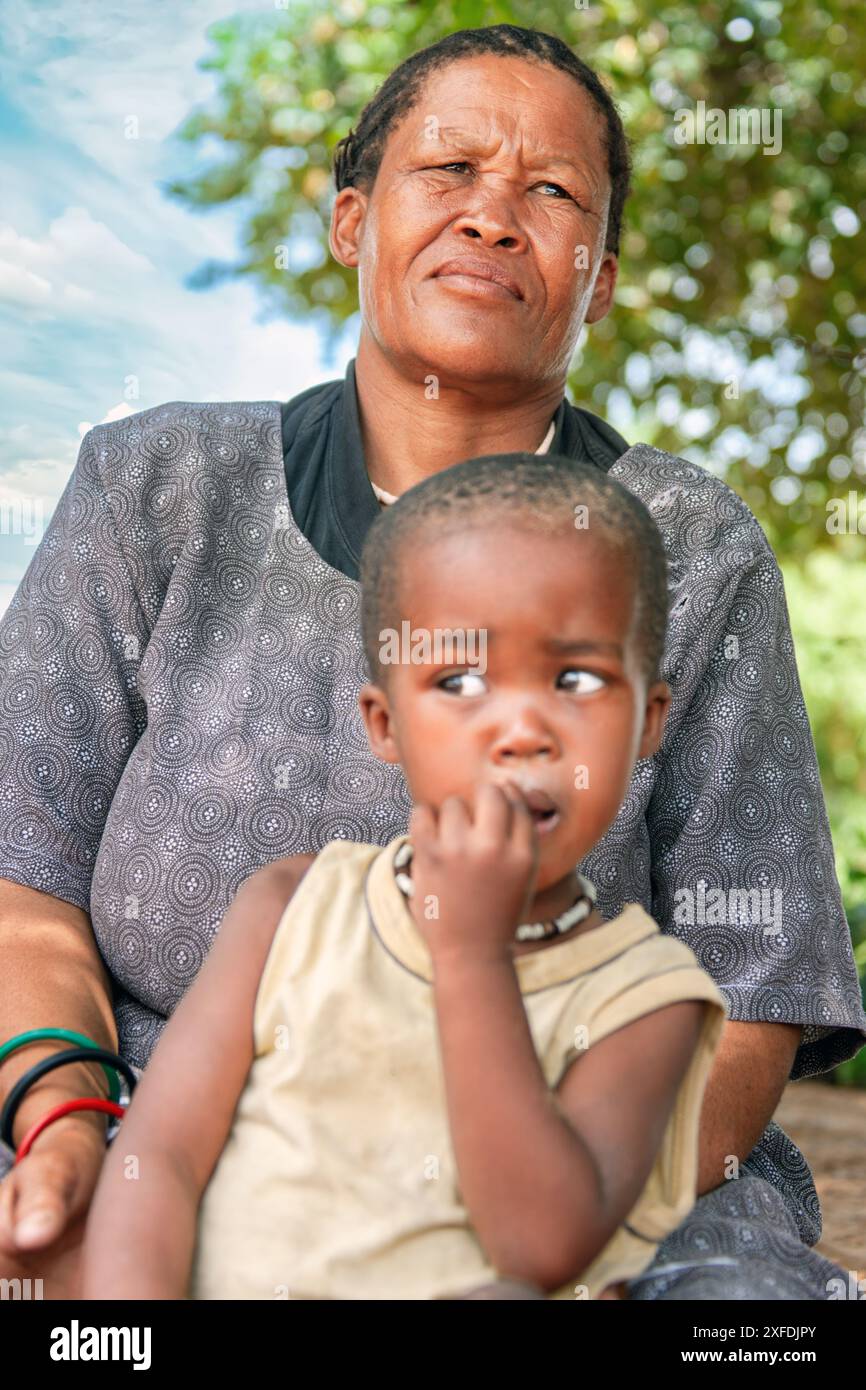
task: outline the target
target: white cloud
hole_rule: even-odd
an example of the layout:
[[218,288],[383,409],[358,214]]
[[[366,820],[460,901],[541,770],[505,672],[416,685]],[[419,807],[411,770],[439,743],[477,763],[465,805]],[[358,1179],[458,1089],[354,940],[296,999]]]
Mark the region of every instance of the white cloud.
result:
[[[123,402],[108,410],[99,423],[105,423],[126,417],[135,413],[127,402]],[[81,421],[78,425],[78,430],[79,440],[83,439],[86,434],[93,426],[93,422],[87,421]]]
[[0,618],[4,614],[18,586],[16,583],[0,583]]
[[[109,421],[171,400],[285,400],[324,378],[341,376],[355,347],[347,344],[333,365],[322,369],[320,336],[311,326],[273,317],[259,322],[261,299],[251,279],[228,280],[202,292],[189,290],[184,279],[207,259],[234,261],[238,253],[238,208],[231,206],[197,214],[165,196],[160,186],[174,148],[167,140],[182,119],[214,90],[215,77],[197,64],[212,48],[205,34],[209,23],[251,11],[267,22],[274,12],[257,0],[224,5],[213,0],[131,7],[120,0],[100,0],[99,6],[0,6],[0,84],[13,114],[0,180],[8,191],[0,234],[0,331],[10,347],[0,359],[0,502],[41,504],[49,517],[74,467],[82,433],[95,421]],[[30,551],[10,540],[0,578],[5,582]],[[139,139],[125,139],[124,122],[137,117]]]
[[[199,68],[199,61],[214,50],[205,33],[211,23],[247,11],[267,17],[267,8],[251,0],[225,5],[216,0],[185,0],[184,6],[162,5],[131,6],[123,0],[101,0],[98,6],[0,6],[0,83],[7,104],[19,107],[36,149],[38,167],[10,168],[11,145],[2,172],[4,184],[12,184],[17,226],[28,201],[21,189],[29,187],[29,206],[39,212],[48,190],[56,201],[91,206],[126,245],[160,263],[176,261],[179,251],[188,250],[190,263],[213,256],[231,257],[236,251],[237,214],[232,210],[216,210],[205,218],[193,218],[186,209],[166,198],[158,185],[173,147],[166,142],[193,107],[209,98],[217,84],[213,73]],[[137,123],[137,138],[130,138],[130,117]]]
[[[228,5],[215,0],[185,0],[183,5],[166,4],[130,5],[127,0],[102,0],[97,5],[9,5],[0,10],[0,46],[4,91],[21,102],[50,138],[72,141],[109,173],[130,180],[130,146],[137,146],[135,157],[147,162],[156,158],[159,144],[213,86],[213,76],[197,68],[198,61],[211,49],[205,34],[209,24],[246,12],[267,16],[269,9],[258,0],[236,0]],[[125,123],[130,115],[138,118],[139,140],[126,139]],[[138,171],[146,179],[148,170]]]
[[0,259],[0,300],[10,303],[42,307],[48,304],[52,296],[52,287],[49,281],[24,267],[13,263],[4,259]]
[[48,516],[52,510],[65,486],[77,456],[79,440],[61,435],[49,435],[38,425],[29,423],[0,430],[0,451],[9,460],[0,475],[0,504],[27,505],[37,498]]
[[70,206],[50,224],[49,239],[63,263],[80,268],[78,273],[85,268],[92,273],[94,268],[98,268],[100,276],[146,272],[155,269],[151,261],[128,246],[103,222],[94,219],[87,208],[80,206]]
[[100,308],[113,314],[118,311],[117,291],[125,289],[131,276],[142,276],[155,271],[150,260],[129,248],[105,223],[98,220],[83,206],[71,206],[51,222],[46,235],[40,239],[24,236],[8,224],[0,224],[0,299],[56,311],[63,308],[75,314],[86,304],[92,313]]

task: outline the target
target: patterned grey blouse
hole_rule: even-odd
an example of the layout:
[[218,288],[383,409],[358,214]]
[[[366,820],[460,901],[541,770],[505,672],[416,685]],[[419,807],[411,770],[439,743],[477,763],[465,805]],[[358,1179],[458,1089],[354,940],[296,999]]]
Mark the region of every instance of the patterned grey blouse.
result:
[[[166,1019],[193,979],[241,882],[265,862],[342,837],[382,844],[406,829],[410,806],[401,771],[373,759],[356,704],[366,674],[359,630],[359,585],[321,559],[294,523],[287,500],[278,402],[174,403],[91,429],[50,523],[0,626],[0,874],[87,909],[114,985],[120,1052],[143,1068]],[[670,564],[671,624],[663,670],[675,696],[661,750],[638,764],[626,802],[611,829],[583,864],[609,917],[633,900],[688,943],[723,991],[732,1018],[805,1024],[792,1078],[818,1073],[853,1055],[866,1038],[866,1022],[838,887],[814,750],[799,685],[780,573],[756,519],[727,485],[695,466],[650,447],[636,446],[609,470],[648,505],[663,534]]]

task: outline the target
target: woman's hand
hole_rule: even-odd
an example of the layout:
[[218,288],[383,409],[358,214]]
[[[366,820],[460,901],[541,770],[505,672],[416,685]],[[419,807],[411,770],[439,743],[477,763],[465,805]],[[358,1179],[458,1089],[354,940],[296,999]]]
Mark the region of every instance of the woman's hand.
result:
[[105,1137],[92,1125],[71,1117],[59,1120],[38,1136],[27,1156],[0,1180],[0,1278],[43,1280],[39,1294],[31,1284],[31,1296],[53,1300],[80,1297],[81,1250],[89,1207],[106,1152]]
[[413,848],[411,874],[414,887],[411,912],[435,959],[456,955],[510,956],[515,932],[532,901],[538,865],[538,839],[532,815],[520,790],[510,782],[505,791],[489,783],[480,786],[470,807],[458,796],[447,797],[438,812],[424,804],[414,807],[408,831]]

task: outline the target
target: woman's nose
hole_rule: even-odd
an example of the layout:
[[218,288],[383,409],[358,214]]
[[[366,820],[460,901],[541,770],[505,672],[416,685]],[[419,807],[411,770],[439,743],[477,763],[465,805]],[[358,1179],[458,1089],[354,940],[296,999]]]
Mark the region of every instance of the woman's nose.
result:
[[514,209],[507,196],[497,196],[492,194],[475,200],[471,208],[456,219],[453,230],[455,234],[480,239],[488,246],[500,245],[520,250],[526,247],[526,238]]

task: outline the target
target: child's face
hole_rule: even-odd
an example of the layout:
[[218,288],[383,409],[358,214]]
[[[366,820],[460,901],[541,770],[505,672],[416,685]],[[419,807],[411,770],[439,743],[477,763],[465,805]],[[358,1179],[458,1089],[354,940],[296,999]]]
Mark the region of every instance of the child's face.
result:
[[[360,704],[373,751],[385,761],[401,763],[414,802],[439,807],[449,795],[461,796],[471,808],[475,790],[482,784],[515,782],[539,806],[535,815],[540,852],[538,891],[564,878],[605,833],[623,801],[636,758],[650,756],[658,747],[671,696],[664,681],[647,687],[633,634],[633,579],[605,542],[568,527],[553,535],[521,529],[518,522],[478,524],[468,531],[413,540],[404,555],[397,624],[408,623],[413,642],[390,648],[402,660],[387,667],[387,686],[365,685]],[[449,652],[447,631],[464,634],[466,661],[455,660],[456,642]]]

